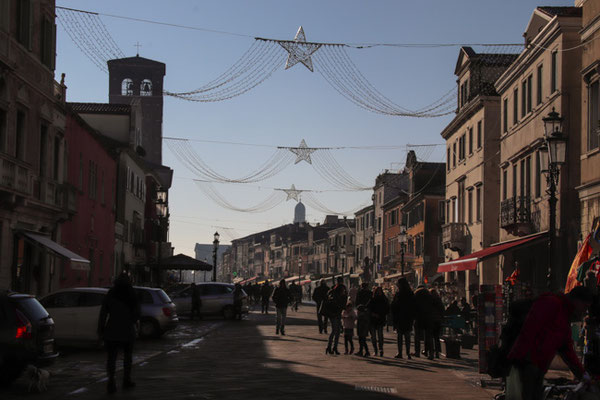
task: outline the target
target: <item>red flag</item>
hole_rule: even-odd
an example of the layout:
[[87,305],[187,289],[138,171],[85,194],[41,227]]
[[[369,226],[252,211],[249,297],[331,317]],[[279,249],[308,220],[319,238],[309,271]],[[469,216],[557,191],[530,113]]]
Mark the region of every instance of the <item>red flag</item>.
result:
[[520,274],[520,270],[518,268],[513,271],[513,272],[505,281],[510,283],[511,286],[514,286]]
[[591,234],[588,234],[583,243],[581,247],[575,257],[570,268],[565,288],[565,293],[567,293],[577,286],[579,286],[583,283],[577,280],[578,271],[578,267],[582,264],[588,260],[592,252],[592,248],[589,242],[590,242]]
[[429,283],[428,277],[426,276],[424,276],[424,283],[427,284]]

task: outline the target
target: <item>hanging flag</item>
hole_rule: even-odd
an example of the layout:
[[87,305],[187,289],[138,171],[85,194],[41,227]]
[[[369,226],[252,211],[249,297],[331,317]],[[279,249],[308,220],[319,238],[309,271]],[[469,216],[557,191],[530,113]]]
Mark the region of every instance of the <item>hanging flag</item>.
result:
[[565,293],[567,293],[577,286],[582,285],[582,281],[578,281],[578,270],[580,266],[588,260],[592,252],[592,248],[590,244],[590,241],[592,234],[588,234],[573,261],[567,278],[567,282],[565,288]]
[[514,286],[517,281],[520,274],[520,270],[518,268],[513,271],[513,272],[505,281],[510,283],[511,286]]
[[424,283],[427,284],[429,283],[428,277],[426,276],[424,276]]

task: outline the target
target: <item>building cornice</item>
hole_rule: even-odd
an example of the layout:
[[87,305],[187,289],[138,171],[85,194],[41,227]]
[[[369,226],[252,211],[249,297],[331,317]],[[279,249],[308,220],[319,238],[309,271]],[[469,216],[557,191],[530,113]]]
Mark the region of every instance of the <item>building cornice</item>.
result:
[[499,102],[499,96],[486,96],[478,95],[468,103],[466,107],[461,108],[453,120],[446,126],[440,134],[446,141],[467,121],[478,111],[485,107],[486,103],[491,102]]
[[593,34],[600,30],[600,14],[598,14],[589,24],[580,31],[581,37],[582,42],[584,42],[590,38]]

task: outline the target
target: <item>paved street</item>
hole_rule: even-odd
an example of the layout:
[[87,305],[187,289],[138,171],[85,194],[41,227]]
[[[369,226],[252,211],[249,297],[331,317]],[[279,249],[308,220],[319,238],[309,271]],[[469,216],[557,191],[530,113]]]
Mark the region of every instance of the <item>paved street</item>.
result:
[[[451,392],[451,399],[490,399],[498,390],[494,388],[483,389],[477,384],[480,377],[476,370],[476,352],[468,350],[462,353],[462,360],[441,359],[432,361],[422,358],[410,361],[393,359],[396,350],[392,332],[387,333],[384,357],[333,356],[324,354],[327,336],[318,334],[313,307],[303,305],[297,313],[290,310],[286,336],[276,336],[274,330],[275,313],[264,316],[254,311],[245,321],[184,321],[178,329],[159,340],[143,341],[137,343],[134,377],[139,386],[130,392],[118,391],[114,398],[175,399],[191,398],[210,399],[253,399],[258,398],[313,399],[351,398],[372,399],[394,398],[403,399],[431,399],[448,397]],[[105,398],[106,377],[103,371],[104,355],[101,351],[71,351],[50,369],[52,374],[49,391],[43,394],[27,393],[27,380],[22,378],[6,393],[2,393],[2,398],[87,399]]]

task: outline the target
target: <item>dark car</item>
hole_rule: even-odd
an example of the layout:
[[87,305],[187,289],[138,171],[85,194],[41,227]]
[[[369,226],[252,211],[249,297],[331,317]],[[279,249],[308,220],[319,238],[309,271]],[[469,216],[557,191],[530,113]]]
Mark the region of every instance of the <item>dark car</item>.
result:
[[54,341],[54,322],[48,313],[34,296],[9,292],[0,293],[0,385],[4,386],[16,380],[28,364],[32,364],[41,367],[51,364],[58,355]]

